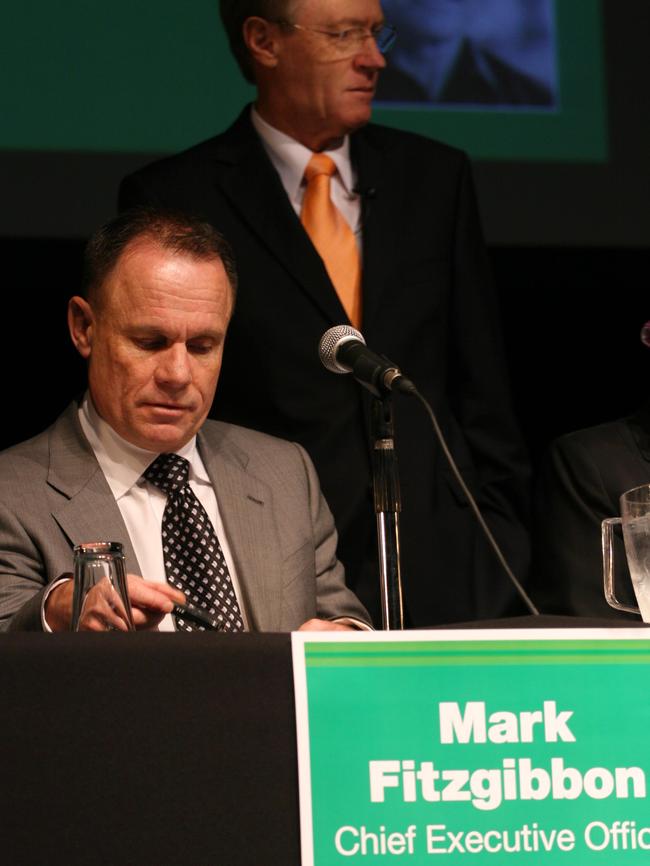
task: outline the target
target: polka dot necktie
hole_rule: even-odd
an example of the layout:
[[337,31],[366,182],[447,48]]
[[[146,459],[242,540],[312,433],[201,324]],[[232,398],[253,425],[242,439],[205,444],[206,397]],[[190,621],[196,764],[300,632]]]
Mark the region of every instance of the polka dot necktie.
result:
[[[146,480],[168,495],[162,522],[162,543],[166,576],[169,584],[185,593],[189,602],[222,623],[224,630],[234,632],[244,630],[242,615],[225,559],[214,528],[204,508],[189,485],[189,462],[175,453],[162,453],[142,474]],[[204,630],[203,626],[197,625],[179,616],[174,616],[177,627],[181,631]]]

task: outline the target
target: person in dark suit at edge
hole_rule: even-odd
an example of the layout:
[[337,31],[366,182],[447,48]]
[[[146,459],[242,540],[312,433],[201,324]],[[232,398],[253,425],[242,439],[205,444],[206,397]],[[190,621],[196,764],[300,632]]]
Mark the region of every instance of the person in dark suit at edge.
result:
[[[646,403],[629,416],[561,436],[553,442],[544,459],[536,486],[534,516],[534,566],[532,570],[533,592],[544,613],[638,620],[638,616],[613,609],[607,603],[604,595],[601,526],[603,519],[620,516],[620,496],[627,491],[650,482],[650,404]],[[617,596],[625,604],[636,606],[621,535],[614,534],[615,577]],[[650,321],[642,329],[642,341],[650,346]]]
[[[396,361],[433,405],[457,460],[516,573],[523,577],[528,564],[527,509],[528,463],[511,407],[497,308],[467,159],[462,152],[424,137],[370,124],[371,104],[393,34],[377,0],[221,0],[221,16],[233,52],[245,76],[257,86],[257,98],[225,132],[178,155],[157,162],[124,179],[120,191],[120,207],[151,202],[197,213],[218,225],[232,242],[240,268],[240,294],[226,345],[215,416],[299,441],[313,458],[340,534],[339,551],[349,582],[379,622],[377,546],[371,487],[369,397],[349,376],[335,376],[322,368],[316,352],[321,335],[331,326],[347,322],[361,328],[368,344]],[[419,625],[497,616],[508,610],[513,597],[432,437],[428,419],[418,406],[401,400],[396,406],[396,435],[402,487],[401,548],[407,622]]]

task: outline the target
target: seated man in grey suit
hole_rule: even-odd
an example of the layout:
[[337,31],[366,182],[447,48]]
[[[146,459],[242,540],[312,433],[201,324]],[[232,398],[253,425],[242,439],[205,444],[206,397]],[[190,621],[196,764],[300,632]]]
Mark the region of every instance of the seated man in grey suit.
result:
[[[72,340],[88,365],[88,392],[41,435],[0,454],[0,629],[65,630],[70,626],[72,546],[101,539],[122,542],[129,572],[128,589],[136,628],[193,629],[190,622],[170,615],[174,604],[188,600],[207,609],[230,632],[245,629],[275,631],[367,627],[367,613],[344,582],[343,568],[336,558],[336,532],[310,460],[299,446],[242,428],[206,420],[218,380],[225,337],[234,302],[236,275],[230,247],[211,225],[169,213],[144,209],[128,212],[100,229],[89,242],[85,259],[84,296],[69,301],[68,320]],[[100,591],[85,606],[81,627],[92,630],[125,629],[125,623]]]

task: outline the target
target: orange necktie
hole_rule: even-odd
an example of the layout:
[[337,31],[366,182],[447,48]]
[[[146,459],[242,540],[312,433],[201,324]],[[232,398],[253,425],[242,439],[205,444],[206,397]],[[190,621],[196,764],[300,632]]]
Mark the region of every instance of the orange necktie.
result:
[[329,156],[315,152],[305,170],[306,185],[301,214],[301,221],[323,261],[327,271],[351,323],[356,327],[361,326],[361,272],[359,252],[353,231],[331,199],[330,194],[330,179],[336,171],[336,165]]

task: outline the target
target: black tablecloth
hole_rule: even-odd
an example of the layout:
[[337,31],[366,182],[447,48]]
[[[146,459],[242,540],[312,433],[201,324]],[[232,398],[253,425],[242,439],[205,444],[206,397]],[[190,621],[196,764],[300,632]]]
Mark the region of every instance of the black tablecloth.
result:
[[[299,863],[299,826],[292,672],[289,635],[153,634],[70,635],[2,634],[0,646],[0,860],[10,866],[60,864],[85,866],[148,866],[216,866],[288,866]],[[469,627],[616,626],[615,621],[520,617],[516,619],[463,625]]]

